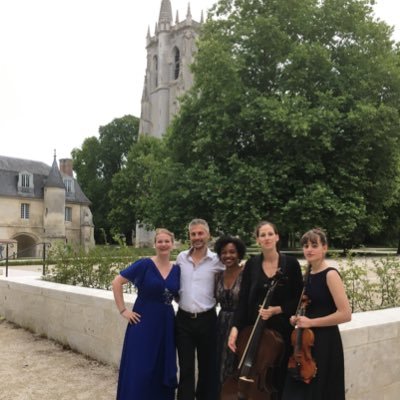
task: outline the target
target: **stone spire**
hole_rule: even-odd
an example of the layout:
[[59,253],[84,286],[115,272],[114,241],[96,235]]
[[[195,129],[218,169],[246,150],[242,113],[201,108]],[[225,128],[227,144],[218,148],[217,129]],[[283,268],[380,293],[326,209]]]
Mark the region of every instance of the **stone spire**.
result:
[[172,9],[170,0],[162,0],[161,5],[159,17],[159,25],[165,24],[169,24],[169,26],[172,22]]
[[187,13],[186,18],[188,19],[192,19],[192,17],[190,3],[188,3]]

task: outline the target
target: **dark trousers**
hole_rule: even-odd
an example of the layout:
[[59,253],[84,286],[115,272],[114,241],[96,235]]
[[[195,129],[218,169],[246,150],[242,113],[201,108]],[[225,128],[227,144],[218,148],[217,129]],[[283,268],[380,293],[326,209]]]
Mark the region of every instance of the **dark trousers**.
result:
[[[178,400],[216,400],[217,394],[216,352],[216,313],[214,309],[197,315],[196,318],[181,310],[178,310],[176,320],[176,341],[178,353],[179,365],[179,373]],[[197,386],[195,389],[195,358],[197,352],[197,361],[198,373]]]

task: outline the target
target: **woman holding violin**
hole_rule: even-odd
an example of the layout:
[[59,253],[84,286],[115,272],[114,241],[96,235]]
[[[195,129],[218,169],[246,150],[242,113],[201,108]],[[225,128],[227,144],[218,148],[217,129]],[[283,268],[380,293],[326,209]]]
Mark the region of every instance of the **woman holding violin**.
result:
[[[263,220],[256,226],[256,239],[262,253],[249,259],[244,270],[240,290],[238,306],[233,317],[233,325],[228,340],[228,346],[233,352],[242,353],[243,349],[239,349],[239,344],[243,342],[242,335],[247,331],[247,327],[256,324],[262,320],[265,331],[276,332],[283,349],[280,353],[275,369],[261,378],[269,380],[266,392],[262,391],[257,398],[280,400],[285,379],[290,347],[290,335],[293,329],[289,322],[289,318],[295,311],[303,286],[302,276],[300,266],[296,258],[281,254],[277,249],[277,244],[279,240],[279,234],[274,224]],[[266,337],[259,342],[259,351],[265,350],[269,351],[268,347],[276,349],[279,343],[275,343]],[[261,365],[260,368],[265,372],[267,367]],[[222,395],[221,400],[229,399]],[[256,385],[260,388],[260,382]]]
[[301,378],[301,374],[294,374],[288,373],[283,396],[283,400],[345,400],[343,348],[338,325],[351,320],[351,310],[340,275],[336,269],[328,266],[325,258],[328,248],[326,234],[320,229],[312,229],[304,234],[301,240],[304,255],[308,263],[309,272],[306,276],[304,292],[308,303],[305,309],[305,315],[296,314],[290,318],[291,324],[299,330],[306,332],[312,332],[313,338],[311,349],[312,358],[316,365],[316,374],[308,382]]

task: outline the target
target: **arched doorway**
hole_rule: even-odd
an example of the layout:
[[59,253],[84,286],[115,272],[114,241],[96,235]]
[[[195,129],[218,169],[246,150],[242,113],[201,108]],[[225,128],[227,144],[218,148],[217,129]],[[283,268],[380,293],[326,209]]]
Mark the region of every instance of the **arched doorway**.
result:
[[16,254],[17,259],[18,258],[24,258],[37,257],[38,255],[38,249],[36,244],[36,240],[31,236],[26,234],[20,234],[16,236],[13,239],[17,241],[17,246],[18,250]]

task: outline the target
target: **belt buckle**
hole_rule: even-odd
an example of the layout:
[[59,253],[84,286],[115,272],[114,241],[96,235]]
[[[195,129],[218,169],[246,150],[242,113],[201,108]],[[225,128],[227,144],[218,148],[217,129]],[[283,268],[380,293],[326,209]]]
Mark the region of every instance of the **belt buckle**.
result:
[[199,313],[192,313],[190,317],[192,319],[196,319],[198,314]]

